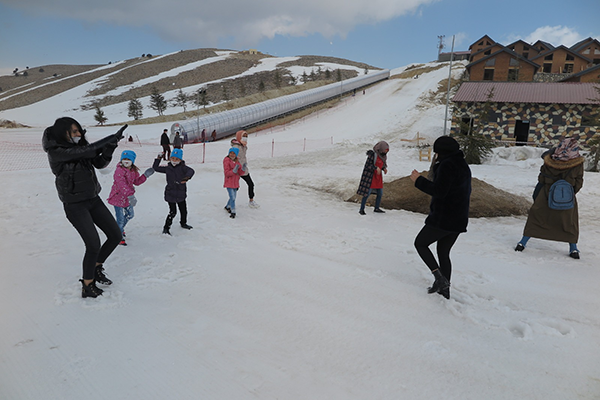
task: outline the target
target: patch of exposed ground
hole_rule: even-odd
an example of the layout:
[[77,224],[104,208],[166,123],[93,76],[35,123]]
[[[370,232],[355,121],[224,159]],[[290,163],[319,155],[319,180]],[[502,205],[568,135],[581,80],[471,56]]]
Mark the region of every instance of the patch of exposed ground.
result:
[[[532,203],[529,199],[506,192],[476,178],[472,178],[472,191],[469,216],[473,218],[486,217],[495,217],[521,215],[526,215]],[[401,209],[419,213],[428,214],[431,197],[416,188],[410,177],[405,177],[384,184],[383,196],[381,206],[388,209]],[[362,196],[355,195],[346,201],[360,203]],[[371,195],[367,204],[374,205],[375,195]]]

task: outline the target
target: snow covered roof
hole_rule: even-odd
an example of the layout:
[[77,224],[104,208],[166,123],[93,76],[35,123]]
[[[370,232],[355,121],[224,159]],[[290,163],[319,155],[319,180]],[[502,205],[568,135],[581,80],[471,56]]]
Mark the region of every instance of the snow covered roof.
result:
[[548,103],[571,104],[598,104],[600,95],[596,89],[598,85],[591,83],[546,83],[524,82],[493,82],[466,82],[461,85],[456,94],[451,100],[455,102],[486,102],[490,88],[494,88],[493,97],[490,101],[501,103],[501,102],[522,103]]

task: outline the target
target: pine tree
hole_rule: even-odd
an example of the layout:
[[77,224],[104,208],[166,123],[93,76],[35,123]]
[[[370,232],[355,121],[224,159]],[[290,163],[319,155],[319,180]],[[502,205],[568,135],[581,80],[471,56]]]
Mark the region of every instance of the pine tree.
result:
[[304,71],[302,75],[302,82],[305,83],[308,81],[308,77],[306,73],[306,71]]
[[140,119],[143,115],[143,107],[141,102],[137,99],[131,99],[128,105],[128,116],[134,118],[134,120],[136,120]]
[[154,87],[151,92],[150,100],[150,104],[149,107],[154,110],[158,112],[158,114],[162,116],[164,112],[167,108],[167,103],[164,97],[159,91],[156,87]]
[[205,108],[208,103],[207,100],[207,93],[205,88],[200,88],[194,93],[193,100],[194,105],[199,109],[201,106]]
[[325,77],[328,81],[329,80],[331,79],[331,71],[328,69],[326,69],[325,73]]
[[336,75],[336,79],[338,82],[342,81],[342,76],[341,71],[338,67]]
[[281,86],[281,77],[279,69],[276,69],[275,72],[274,80],[275,82],[275,86],[279,89]]
[[483,159],[490,154],[492,149],[495,145],[492,139],[483,135],[484,128],[486,127],[489,119],[489,112],[491,108],[491,103],[494,96],[494,88],[492,87],[488,92],[486,101],[481,108],[475,119],[478,123],[472,128],[469,126],[462,126],[460,130],[467,133],[454,136],[461,148],[465,156],[465,159],[468,164],[481,164]]
[[187,107],[188,97],[182,90],[180,88],[175,98],[174,103],[175,106],[179,106],[183,108],[184,114],[187,110]]
[[264,92],[265,88],[265,85],[263,81],[261,80],[258,87],[259,92]]
[[105,115],[105,114],[97,104],[95,107],[96,111],[96,113],[94,116],[95,120],[99,123],[98,124],[102,126],[108,119]]

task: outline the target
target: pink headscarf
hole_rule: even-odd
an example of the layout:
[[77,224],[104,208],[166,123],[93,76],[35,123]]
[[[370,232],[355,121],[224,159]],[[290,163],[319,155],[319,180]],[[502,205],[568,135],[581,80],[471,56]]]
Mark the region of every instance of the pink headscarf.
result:
[[579,150],[578,141],[574,138],[567,138],[561,142],[552,155],[551,154],[552,159],[559,161],[566,161],[574,159],[580,157]]

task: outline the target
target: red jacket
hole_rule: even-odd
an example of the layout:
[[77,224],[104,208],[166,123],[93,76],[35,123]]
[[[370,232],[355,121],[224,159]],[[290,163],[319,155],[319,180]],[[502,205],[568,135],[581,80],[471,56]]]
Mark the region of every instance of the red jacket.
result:
[[384,164],[382,159],[378,157],[377,158],[374,165],[380,169],[380,173],[378,174],[376,169],[373,173],[373,176],[371,184],[371,188],[374,189],[382,189],[383,187],[383,173],[382,169]]
[[[223,161],[224,173],[224,188],[232,188],[236,189],[239,188],[239,180],[242,173],[243,175],[242,167],[238,160],[234,161],[228,156],[226,156]],[[238,166],[237,171],[233,172],[236,166]]]

